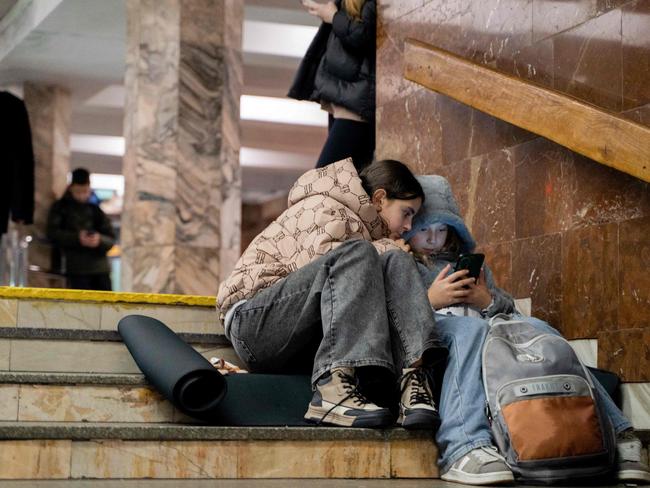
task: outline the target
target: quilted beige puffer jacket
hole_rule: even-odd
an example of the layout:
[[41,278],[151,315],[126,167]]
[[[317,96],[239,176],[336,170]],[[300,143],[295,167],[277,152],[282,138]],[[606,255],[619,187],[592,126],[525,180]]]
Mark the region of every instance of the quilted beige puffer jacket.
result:
[[308,171],[298,179],[290,191],[288,200],[289,208],[254,239],[238,261],[233,272],[220,286],[217,298],[217,305],[222,318],[232,305],[241,300],[250,298],[262,289],[270,286],[289,274],[325,254],[347,240],[360,239],[372,241],[380,254],[390,249],[399,249],[388,236],[389,232],[364,189],[352,162],[349,158],[324,167]]

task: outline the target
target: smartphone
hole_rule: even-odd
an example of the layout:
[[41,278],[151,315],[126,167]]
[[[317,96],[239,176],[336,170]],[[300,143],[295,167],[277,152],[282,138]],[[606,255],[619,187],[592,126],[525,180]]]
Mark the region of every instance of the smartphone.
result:
[[470,270],[468,276],[478,280],[482,266],[484,261],[485,255],[481,253],[474,253],[472,254],[461,254],[458,259],[456,263],[454,268],[454,272],[464,269]]

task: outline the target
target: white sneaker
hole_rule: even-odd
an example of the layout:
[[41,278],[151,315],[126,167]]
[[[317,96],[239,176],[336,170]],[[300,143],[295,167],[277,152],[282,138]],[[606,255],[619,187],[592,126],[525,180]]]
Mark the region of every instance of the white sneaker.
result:
[[498,453],[495,447],[479,447],[469,452],[464,456],[455,462],[446,472],[441,474],[441,479],[449,481],[473,485],[488,485],[510,483],[514,482],[514,477],[504,458]]
[[633,430],[630,429],[617,434],[617,476],[618,480],[640,484],[650,484],[650,471],[647,465],[641,461],[641,442],[635,435]]

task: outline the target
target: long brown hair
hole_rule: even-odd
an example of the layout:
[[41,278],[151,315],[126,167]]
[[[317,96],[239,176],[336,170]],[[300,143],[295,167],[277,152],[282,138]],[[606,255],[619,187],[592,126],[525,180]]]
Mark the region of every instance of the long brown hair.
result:
[[457,232],[451,225],[447,225],[448,231],[446,241],[439,253],[445,253],[454,256],[456,260],[461,252],[462,246],[462,242]]
[[343,0],[343,5],[345,10],[349,16],[358,21],[361,17],[361,11],[365,0]]
[[359,174],[364,189],[371,198],[376,190],[381,189],[385,190],[387,198],[401,200],[409,200],[419,198],[424,202],[425,196],[420,184],[407,166],[398,160],[383,160],[375,161],[362,170]]

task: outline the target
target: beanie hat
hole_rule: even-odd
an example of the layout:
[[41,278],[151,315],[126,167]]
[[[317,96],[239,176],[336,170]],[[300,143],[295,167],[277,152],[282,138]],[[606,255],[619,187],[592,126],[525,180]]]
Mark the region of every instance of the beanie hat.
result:
[[84,168],[78,168],[72,171],[72,179],[71,184],[86,185],[90,184],[90,175],[89,171]]

